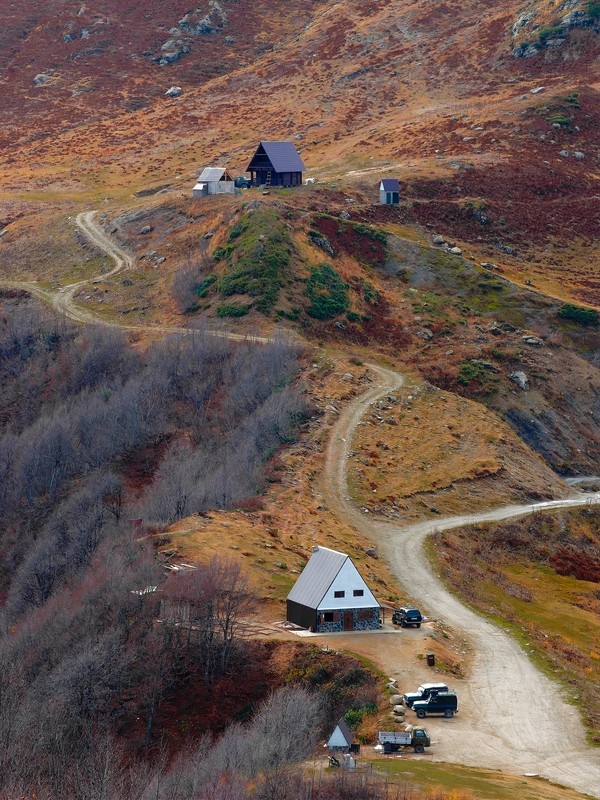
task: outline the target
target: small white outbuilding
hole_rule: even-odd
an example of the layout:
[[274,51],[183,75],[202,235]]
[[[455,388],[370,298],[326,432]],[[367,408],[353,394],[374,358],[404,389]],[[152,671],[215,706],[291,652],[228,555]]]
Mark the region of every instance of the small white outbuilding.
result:
[[236,190],[233,178],[232,178],[225,167],[207,167],[201,173],[196,184],[193,189],[193,197],[203,197],[208,195],[225,194],[235,194]]
[[327,743],[327,748],[330,750],[340,752],[349,752],[353,742],[353,736],[344,718],[341,718],[332,733]]

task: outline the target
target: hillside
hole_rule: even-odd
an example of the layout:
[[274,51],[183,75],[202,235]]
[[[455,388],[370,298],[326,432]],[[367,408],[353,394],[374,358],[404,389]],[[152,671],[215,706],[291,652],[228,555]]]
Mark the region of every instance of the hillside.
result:
[[[563,685],[575,686],[593,741],[598,741],[598,697],[584,685],[597,671],[597,579],[597,514],[591,507],[546,518],[545,509],[596,505],[600,461],[600,4],[589,0],[288,0],[201,0],[197,3],[120,0],[20,0],[4,12],[0,44],[0,696],[0,786],[7,796],[83,797],[254,800],[350,800],[391,795],[378,767],[394,773],[399,796],[453,798],[507,796],[518,779],[524,797],[540,800],[547,784],[517,777],[532,771],[570,791],[595,792],[596,756],[586,745],[578,710],[529,662],[529,645],[538,647]],[[389,696],[432,677],[455,680],[463,704],[458,719],[431,720],[435,746],[430,782],[413,788],[389,759],[364,748],[376,767],[362,781],[298,770],[345,712],[368,748],[390,715]],[[350,554],[385,609],[414,601],[429,618],[418,632],[387,628],[307,642],[282,626],[286,596],[317,543]],[[311,181],[292,189],[252,188],[233,194],[193,199],[190,192],[201,167],[219,164],[242,175],[260,139],[289,139],[299,150]],[[458,599],[518,628],[519,612],[527,617],[527,653]],[[401,183],[399,206],[379,204],[378,181],[394,175]],[[485,781],[449,763],[502,770]],[[434,533],[439,568],[428,565],[422,542]],[[530,694],[551,700],[522,715]],[[424,656],[431,647],[438,658],[433,673]],[[458,590],[453,596],[440,583],[442,573]],[[567,641],[572,618],[577,620],[577,640]],[[559,728],[570,741],[557,755]]]
[[[471,2],[374,2],[369,4],[296,2],[284,4],[236,2],[202,4],[191,16],[181,2],[168,8],[151,4],[140,21],[131,3],[79,3],[62,1],[43,6],[19,2],[2,33],[4,72],[2,91],[4,215],[6,223],[36,200],[96,202],[103,197],[129,197],[137,190],[166,185],[187,190],[198,168],[219,159],[243,172],[258,139],[296,137],[311,173],[321,180],[342,180],[368,187],[389,169],[399,176],[416,222],[432,224],[446,234],[476,246],[484,259],[499,260],[519,283],[528,279],[562,297],[567,293],[583,302],[598,303],[594,232],[598,211],[597,132],[598,128],[597,21],[588,15],[550,47],[546,44],[527,58],[515,56],[515,27],[525,14],[522,2],[490,3]],[[528,30],[546,31],[549,3],[528,4]],[[464,211],[469,199],[485,205],[485,223]],[[176,61],[164,65],[152,59],[184,47]],[[171,85],[181,85],[184,94],[172,100],[163,95]],[[539,5],[539,18],[530,16]]]

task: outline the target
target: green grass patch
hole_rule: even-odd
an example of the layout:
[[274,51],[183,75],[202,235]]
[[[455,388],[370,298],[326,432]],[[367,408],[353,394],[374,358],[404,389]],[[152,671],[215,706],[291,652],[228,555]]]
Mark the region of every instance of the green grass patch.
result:
[[213,285],[223,298],[238,294],[246,294],[256,299],[253,304],[261,312],[267,314],[271,311],[277,302],[280,290],[287,280],[287,273],[295,251],[289,232],[274,209],[255,209],[234,225],[230,232],[227,245],[215,251],[215,257],[227,263],[227,270]]
[[252,305],[224,304],[217,307],[216,312],[217,317],[223,318],[232,317],[240,317],[246,315],[249,311]]
[[[408,781],[424,789],[434,792],[439,788],[448,793],[454,792],[456,798],[467,798],[472,797],[478,800],[540,800],[581,800],[584,796],[578,792],[558,786],[541,779],[510,775],[494,771],[432,761],[428,759],[417,758],[405,759],[394,757],[369,760],[376,772],[383,774],[396,784],[403,784]],[[433,752],[435,745],[430,748]]]
[[334,269],[329,264],[321,264],[311,269],[311,273],[307,283],[306,293],[310,300],[310,305],[307,312],[313,318],[323,320],[330,319],[347,312],[349,308],[348,285]]
[[593,309],[582,307],[572,304],[565,304],[558,310],[558,317],[572,321],[584,326],[598,326],[600,319],[598,312]]

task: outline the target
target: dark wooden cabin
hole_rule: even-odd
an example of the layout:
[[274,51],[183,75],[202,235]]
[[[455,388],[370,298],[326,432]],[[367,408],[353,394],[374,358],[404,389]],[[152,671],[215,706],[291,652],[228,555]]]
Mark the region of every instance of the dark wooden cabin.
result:
[[251,173],[252,186],[279,187],[287,187],[303,185],[302,173],[306,169],[294,145],[289,141],[261,141],[247,169]]

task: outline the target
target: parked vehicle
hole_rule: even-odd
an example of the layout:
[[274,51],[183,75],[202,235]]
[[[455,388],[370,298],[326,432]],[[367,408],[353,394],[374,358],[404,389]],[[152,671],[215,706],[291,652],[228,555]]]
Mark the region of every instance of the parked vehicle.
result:
[[414,702],[420,700],[426,700],[431,694],[435,694],[439,692],[448,692],[449,690],[447,685],[443,683],[425,683],[420,685],[416,691],[412,693],[405,693],[403,696],[403,702],[408,708],[412,708]]
[[424,718],[431,714],[442,714],[448,718],[453,717],[455,713],[458,713],[458,704],[456,692],[439,692],[431,695],[427,700],[419,700],[414,702],[412,707],[419,718]]
[[392,623],[401,625],[401,627],[405,627],[413,625],[419,628],[423,618],[421,613],[416,607],[402,607],[393,611],[392,618]]
[[425,747],[430,747],[431,741],[426,729],[419,727],[415,727],[403,732],[378,732],[378,742],[384,746],[384,752],[396,752],[401,748],[407,748],[412,747],[416,753],[423,753]]

